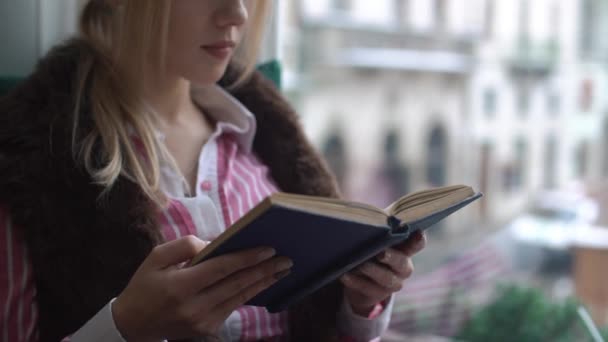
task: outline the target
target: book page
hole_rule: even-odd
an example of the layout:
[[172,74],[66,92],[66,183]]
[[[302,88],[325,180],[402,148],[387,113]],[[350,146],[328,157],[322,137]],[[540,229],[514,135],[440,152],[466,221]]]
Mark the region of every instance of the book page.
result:
[[362,203],[345,201],[336,199],[319,197],[281,193],[276,193],[271,196],[272,203],[304,211],[312,212],[341,219],[376,225],[386,225],[388,216],[385,211],[374,206]]
[[451,186],[433,189],[417,192],[399,199],[386,210],[403,222],[410,222],[446,208],[463,200],[474,195],[474,190],[470,187],[462,185]]

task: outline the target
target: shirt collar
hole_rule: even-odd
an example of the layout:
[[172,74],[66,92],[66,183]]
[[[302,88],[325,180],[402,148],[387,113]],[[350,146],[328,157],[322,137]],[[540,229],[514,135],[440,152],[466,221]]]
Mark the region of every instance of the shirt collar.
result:
[[247,152],[251,152],[256,130],[256,123],[255,116],[241,103],[234,97],[221,87],[215,84],[204,86],[192,86],[191,94],[194,101],[206,111],[204,112],[216,121],[217,125],[215,134],[220,135],[224,133],[233,133],[239,146]]

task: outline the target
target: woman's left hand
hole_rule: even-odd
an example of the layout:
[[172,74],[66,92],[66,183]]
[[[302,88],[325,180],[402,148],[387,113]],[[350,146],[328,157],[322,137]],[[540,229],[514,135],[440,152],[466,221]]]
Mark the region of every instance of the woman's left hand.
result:
[[426,238],[423,232],[418,231],[413,236],[403,243],[387,249],[381,253],[373,260],[368,261],[350,272],[342,276],[341,280],[345,287],[345,295],[354,312],[361,316],[367,317],[378,303],[382,302],[389,298],[392,294],[401,290],[404,282],[412,273],[414,269],[411,258],[425,247],[426,243]]

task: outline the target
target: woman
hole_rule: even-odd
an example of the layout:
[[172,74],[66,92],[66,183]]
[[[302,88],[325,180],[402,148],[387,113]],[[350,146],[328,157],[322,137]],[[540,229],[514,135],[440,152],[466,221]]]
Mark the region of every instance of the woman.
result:
[[284,313],[272,314],[243,304],[288,273],[292,262],[263,247],[216,258],[189,268],[181,267],[211,240],[271,192],[280,191],[323,196],[338,196],[334,181],[302,133],[294,112],[270,84],[252,70],[268,4],[262,0],[90,0],[82,12],[80,37],[54,49],[22,85],[0,102],[0,252],[7,260],[0,268],[0,297],[3,301],[1,338],[5,341],[157,341],[173,339],[270,340],[314,341],[339,340],[368,340],[378,337],[388,324],[393,294],[413,271],[410,257],[425,245],[421,234],[401,246],[389,250]]

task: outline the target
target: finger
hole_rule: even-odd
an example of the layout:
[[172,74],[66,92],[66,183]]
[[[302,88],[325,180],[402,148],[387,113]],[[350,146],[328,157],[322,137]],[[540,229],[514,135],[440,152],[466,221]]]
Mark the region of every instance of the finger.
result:
[[393,260],[388,261],[391,263],[385,267],[389,267],[392,272],[397,276],[403,280],[409,278],[413,274],[414,270],[414,265],[411,257],[405,257],[405,259],[399,258],[399,261],[394,261],[395,257],[395,254],[393,254]]
[[349,289],[367,298],[373,298],[373,302],[379,302],[390,296],[394,291],[389,290],[379,285],[373,281],[363,276],[356,275],[351,273],[349,273],[342,276],[341,280],[344,286]]
[[207,244],[206,242],[195,237],[196,236],[189,235],[157,246],[154,248],[148,257],[144,262],[147,263],[157,269],[163,269],[181,263],[190,259],[197,255]]
[[275,278],[283,275],[283,271],[290,271],[293,263],[289,258],[283,257],[271,259],[250,268],[242,270],[205,289],[202,295],[207,305],[216,306],[236,296],[258,282],[268,278]]
[[224,255],[202,262],[194,266],[182,269],[177,272],[175,276],[177,281],[185,284],[184,290],[188,293],[197,293],[206,288],[220,281],[241,270],[251,267],[271,258],[277,253],[273,248],[257,248]]
[[378,259],[380,263],[388,267],[398,275],[404,278],[410,277],[409,276],[413,270],[413,264],[410,257],[405,253],[397,249],[392,248],[388,248],[382,253]]
[[365,276],[372,281],[381,287],[389,291],[394,292],[399,290],[401,286],[403,279],[397,274],[390,269],[381,265],[377,263],[371,262],[367,262],[362,265],[358,267],[355,271]]
[[246,289],[240,292],[236,295],[213,308],[213,312],[223,318],[224,320],[235,310],[246,303],[258,294],[289,274],[289,271],[280,272],[276,277],[267,277],[255,283]]
[[403,243],[395,246],[394,248],[404,252],[407,256],[412,257],[423,249],[426,245],[426,234],[421,231],[417,231]]

